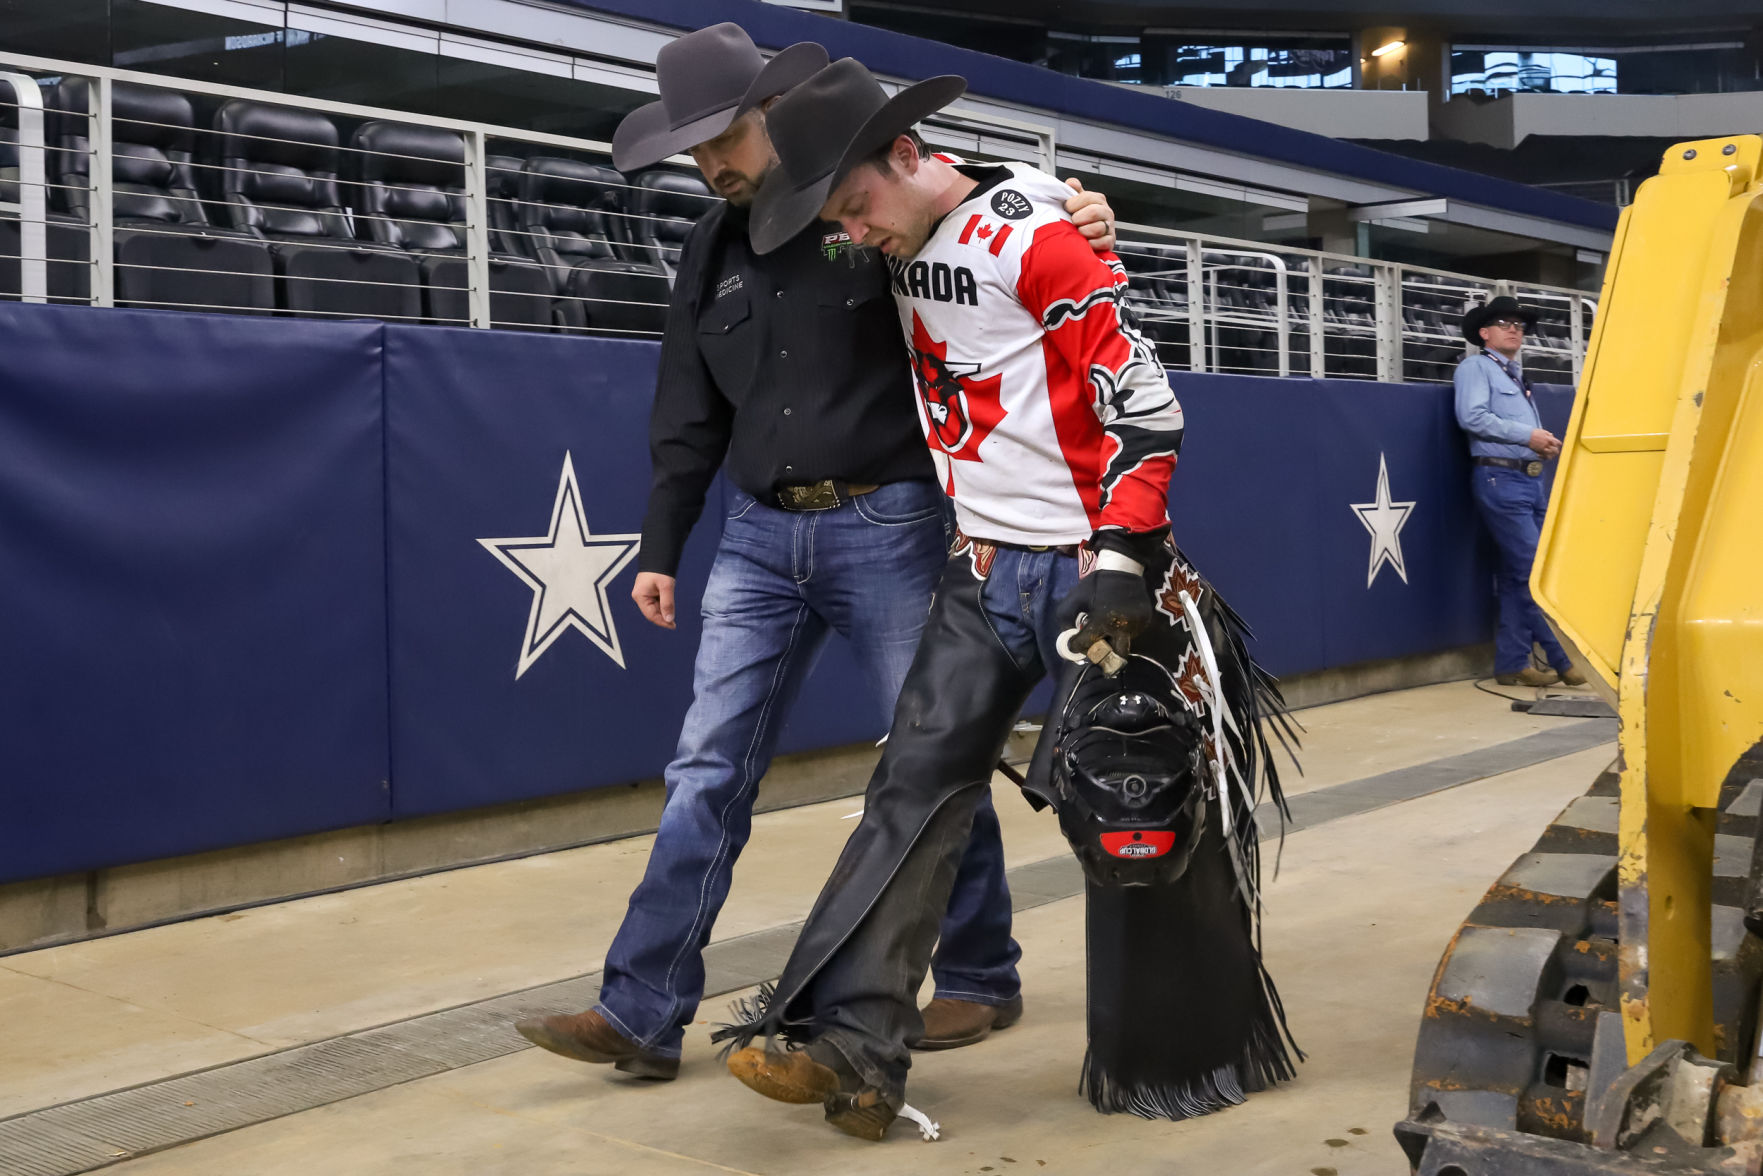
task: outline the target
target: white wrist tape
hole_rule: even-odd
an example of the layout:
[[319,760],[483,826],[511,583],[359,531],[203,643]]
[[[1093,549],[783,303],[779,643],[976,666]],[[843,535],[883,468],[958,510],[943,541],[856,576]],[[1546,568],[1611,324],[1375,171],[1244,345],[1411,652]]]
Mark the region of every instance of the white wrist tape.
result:
[[1114,550],[1105,549],[1097,554],[1096,570],[1123,571],[1136,575],[1142,575],[1144,571],[1144,564]]

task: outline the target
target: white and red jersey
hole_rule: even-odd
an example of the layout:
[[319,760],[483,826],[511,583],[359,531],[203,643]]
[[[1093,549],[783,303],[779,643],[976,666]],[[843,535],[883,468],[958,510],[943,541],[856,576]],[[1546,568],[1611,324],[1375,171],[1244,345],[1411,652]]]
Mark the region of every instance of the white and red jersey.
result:
[[1168,525],[1167,489],[1183,433],[1183,415],[1154,349],[1121,313],[1126,276],[1114,254],[1096,254],[1062,208],[1071,190],[1053,177],[1023,164],[963,170],[981,179],[980,187],[942,220],[914,259],[890,259],[896,300],[915,369],[921,422],[966,536],[1026,545],[1061,545],[1080,542],[1106,527],[1146,533]]

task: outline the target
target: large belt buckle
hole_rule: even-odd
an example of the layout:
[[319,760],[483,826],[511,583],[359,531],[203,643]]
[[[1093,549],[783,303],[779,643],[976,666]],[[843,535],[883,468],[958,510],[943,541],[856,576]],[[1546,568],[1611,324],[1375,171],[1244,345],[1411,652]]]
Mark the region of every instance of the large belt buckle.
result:
[[1523,467],[1524,472],[1529,476],[1534,477],[1539,477],[1543,468],[1543,463],[1540,461],[1531,461],[1526,463]]
[[809,485],[787,485],[782,488],[782,493],[789,507],[796,510],[822,510],[836,508],[839,504],[839,496],[832,480],[828,479]]

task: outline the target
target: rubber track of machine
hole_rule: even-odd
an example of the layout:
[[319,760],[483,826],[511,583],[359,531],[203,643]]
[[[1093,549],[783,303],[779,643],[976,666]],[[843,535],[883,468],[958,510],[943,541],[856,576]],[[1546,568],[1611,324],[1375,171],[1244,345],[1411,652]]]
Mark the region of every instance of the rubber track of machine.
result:
[[[1417,1117],[1434,1106],[1446,1119],[1583,1142],[1586,1091],[1605,1088],[1626,1066],[1617,992],[1616,876],[1618,783],[1614,769],[1601,773],[1584,796],[1572,802],[1484,896],[1454,936],[1435,973],[1422,1018],[1411,1084],[1410,1114]],[[1763,791],[1763,745],[1739,759],[1722,786],[1711,916],[1717,1056],[1745,1067],[1755,1027],[1756,993],[1763,974],[1763,942],[1743,929],[1742,906]]]

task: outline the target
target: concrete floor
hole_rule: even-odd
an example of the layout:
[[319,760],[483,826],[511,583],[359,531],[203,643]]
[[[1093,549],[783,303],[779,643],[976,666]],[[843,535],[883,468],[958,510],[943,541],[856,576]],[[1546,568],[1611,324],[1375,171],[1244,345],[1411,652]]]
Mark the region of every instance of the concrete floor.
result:
[[[214,1176],[671,1172],[828,1173],[1126,1172],[1354,1175],[1407,1171],[1388,1129],[1403,1113],[1417,1012],[1444,943],[1483,890],[1613,758],[1607,746],[1291,835],[1268,894],[1267,950],[1300,1043],[1310,1055],[1297,1082],[1221,1114],[1182,1125],[1097,1115],[1074,1092],[1083,1045],[1082,900],[1058,902],[1019,914],[1027,1013],[1022,1024],[973,1048],[919,1058],[908,1097],[944,1125],[943,1140],[925,1145],[902,1123],[881,1146],[850,1140],[822,1125],[818,1109],[774,1105],[746,1091],[714,1062],[704,1029],[688,1033],[684,1072],[676,1083],[655,1086],[530,1050],[113,1166],[119,1176]],[[647,837],[362,889],[0,959],[0,1118],[597,969],[647,855]],[[1306,710],[1306,774],[1292,790],[1327,786],[1517,738],[1563,721],[1510,713],[1505,703],[1459,682]],[[855,799],[761,815],[715,935],[718,940],[802,919],[852,823]],[[1005,789],[999,796],[1011,866],[1067,853],[1051,817],[1032,813]],[[699,1015],[721,1021],[728,998],[715,998]]]

